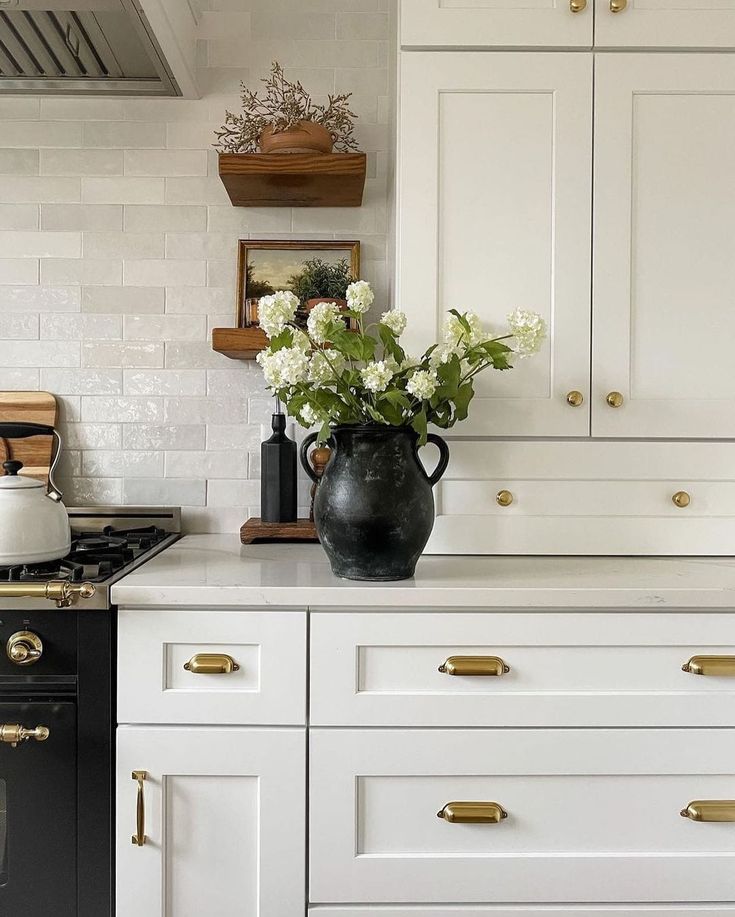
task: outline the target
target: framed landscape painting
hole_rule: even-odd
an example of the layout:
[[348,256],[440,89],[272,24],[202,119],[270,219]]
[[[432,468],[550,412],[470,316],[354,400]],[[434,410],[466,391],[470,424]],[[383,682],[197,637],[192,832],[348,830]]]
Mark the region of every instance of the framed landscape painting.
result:
[[296,240],[278,241],[240,240],[238,250],[238,308],[237,321],[238,327],[246,327],[257,323],[257,300],[278,290],[294,291],[306,270],[316,261],[335,266],[345,265],[352,279],[360,279],[360,243],[356,241],[302,241]]

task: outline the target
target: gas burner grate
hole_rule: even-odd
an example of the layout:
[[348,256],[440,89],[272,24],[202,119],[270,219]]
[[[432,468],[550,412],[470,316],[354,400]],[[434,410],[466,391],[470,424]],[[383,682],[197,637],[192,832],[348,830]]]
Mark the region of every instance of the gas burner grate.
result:
[[85,578],[85,569],[83,565],[70,559],[66,558],[62,560],[28,565],[16,565],[0,567],[0,582],[44,582],[50,580],[64,580],[72,582],[82,582]]

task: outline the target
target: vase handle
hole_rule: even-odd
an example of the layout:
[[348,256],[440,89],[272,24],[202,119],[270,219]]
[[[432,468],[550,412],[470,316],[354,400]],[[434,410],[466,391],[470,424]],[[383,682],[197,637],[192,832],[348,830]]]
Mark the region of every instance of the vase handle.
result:
[[300,459],[302,466],[311,480],[317,485],[319,482],[319,478],[316,474],[309,460],[309,449],[316,440],[318,436],[318,432],[313,432],[306,436],[302,443],[300,450]]
[[429,482],[432,487],[438,482],[446,470],[449,462],[450,455],[449,448],[445,440],[440,436],[430,432],[427,436],[427,443],[432,443],[438,447],[440,454],[438,465],[431,475],[427,475]]

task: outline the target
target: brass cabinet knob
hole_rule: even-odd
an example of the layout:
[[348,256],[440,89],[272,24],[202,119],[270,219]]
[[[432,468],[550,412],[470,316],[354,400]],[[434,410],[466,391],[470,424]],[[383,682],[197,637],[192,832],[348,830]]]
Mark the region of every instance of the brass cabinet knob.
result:
[[578,13],[584,11],[587,5],[587,0],[570,0],[569,5],[570,11],[573,13]]
[[611,391],[606,397],[606,401],[609,406],[613,408],[617,408],[621,406],[624,401],[624,397],[621,393],[616,391]]
[[496,501],[499,506],[503,507],[507,507],[512,504],[514,499],[513,495],[510,491],[504,489],[498,492],[496,496]]
[[611,13],[617,13],[621,12],[625,10],[627,6],[627,0],[610,0],[609,4],[609,8]]
[[501,805],[495,802],[473,801],[454,801],[446,804],[437,813],[437,817],[441,818],[450,823],[461,824],[498,824],[509,815]]
[[573,407],[577,407],[582,405],[584,401],[584,397],[582,393],[576,390],[574,390],[567,393],[566,400],[569,405]]
[[43,653],[43,643],[38,635],[29,631],[20,631],[11,635],[7,641],[6,650],[7,657],[16,665],[21,666],[28,666],[37,662],[41,657]]
[[680,812],[681,816],[700,822],[735,822],[735,800],[696,800],[689,803],[687,807]]
[[672,503],[679,508],[685,508],[689,506],[691,502],[691,497],[687,492],[683,491],[679,491],[672,496]]

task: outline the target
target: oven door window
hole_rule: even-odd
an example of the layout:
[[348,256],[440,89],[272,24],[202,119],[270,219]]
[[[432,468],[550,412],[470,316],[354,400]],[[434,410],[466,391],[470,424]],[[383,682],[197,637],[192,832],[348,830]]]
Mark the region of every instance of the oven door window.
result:
[[46,726],[50,732],[46,741],[37,741],[33,738],[13,746],[6,742],[0,742],[0,914],[19,915],[26,917],[76,917],[77,790],[76,785],[76,706],[70,701],[27,700],[18,702],[0,702],[0,724],[21,725],[32,730],[39,726]]

